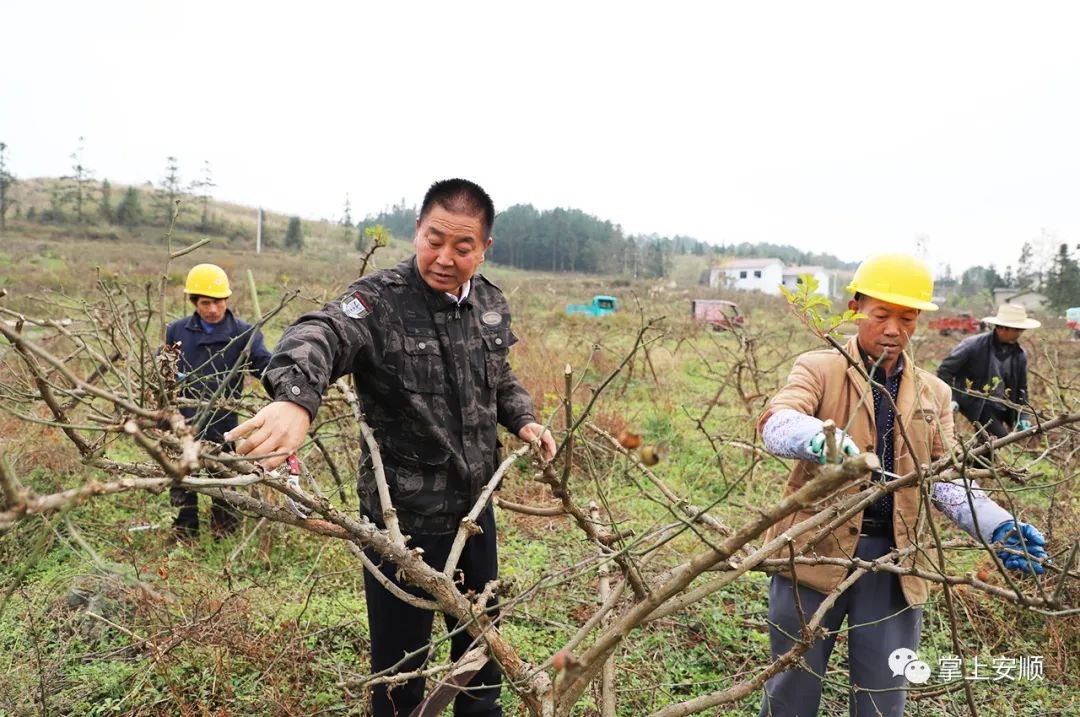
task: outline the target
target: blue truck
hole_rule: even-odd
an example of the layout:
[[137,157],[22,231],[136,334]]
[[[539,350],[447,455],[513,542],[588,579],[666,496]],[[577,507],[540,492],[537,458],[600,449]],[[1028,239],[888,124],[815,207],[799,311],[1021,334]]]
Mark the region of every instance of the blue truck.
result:
[[592,298],[591,304],[568,304],[564,312],[568,315],[582,314],[589,316],[600,317],[609,315],[617,311],[617,299],[609,295],[597,295]]

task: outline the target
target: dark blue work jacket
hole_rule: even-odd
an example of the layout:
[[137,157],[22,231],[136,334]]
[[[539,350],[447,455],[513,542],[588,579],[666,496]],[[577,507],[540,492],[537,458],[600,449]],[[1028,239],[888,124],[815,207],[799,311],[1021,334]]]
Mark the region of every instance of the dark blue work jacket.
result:
[[[206,403],[216,396],[215,403],[241,397],[245,371],[259,379],[269,362],[271,353],[265,347],[261,333],[246,322],[235,317],[227,308],[225,317],[209,334],[204,331],[197,313],[169,324],[166,333],[167,344],[181,343],[181,355],[177,376],[180,396],[202,400],[203,405],[196,407],[184,407],[180,411],[190,423],[200,412],[205,413]],[[217,409],[209,416],[201,416],[199,437],[222,443],[223,435],[238,424],[237,416],[229,410]],[[220,393],[219,389],[236,364],[240,364]]]
[[[1010,427],[1019,417],[1018,411],[1004,404],[980,397],[977,393],[986,393],[1016,404],[1024,404],[1028,401],[1027,359],[1026,352],[1018,343],[1002,344],[995,339],[995,331],[991,331],[966,338],[954,348],[938,367],[936,375],[953,389],[953,396],[962,414],[972,421],[986,421],[996,416]],[[971,388],[966,387],[970,380]]]

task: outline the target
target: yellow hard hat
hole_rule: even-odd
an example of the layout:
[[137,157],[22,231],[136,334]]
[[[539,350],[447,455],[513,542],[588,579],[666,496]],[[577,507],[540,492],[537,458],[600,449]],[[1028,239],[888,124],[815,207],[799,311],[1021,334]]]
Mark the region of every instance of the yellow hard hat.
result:
[[857,269],[851,282],[847,288],[847,292],[864,294],[892,304],[928,311],[936,311],[939,307],[932,302],[933,288],[933,279],[928,266],[922,261],[914,256],[890,253],[873,256],[862,262]]
[[193,267],[187,275],[184,290],[186,294],[206,296],[213,298],[227,298],[232,294],[228,278],[224,270],[215,264],[200,264]]

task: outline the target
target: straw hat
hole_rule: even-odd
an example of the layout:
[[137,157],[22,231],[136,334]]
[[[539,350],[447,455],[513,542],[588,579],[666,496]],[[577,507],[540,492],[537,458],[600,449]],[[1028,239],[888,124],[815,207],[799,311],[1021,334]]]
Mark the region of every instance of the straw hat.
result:
[[1020,329],[1034,329],[1041,326],[1041,322],[1032,318],[1028,318],[1025,307],[1019,304],[1007,304],[1000,305],[995,316],[987,317],[982,319],[983,322],[992,325]]

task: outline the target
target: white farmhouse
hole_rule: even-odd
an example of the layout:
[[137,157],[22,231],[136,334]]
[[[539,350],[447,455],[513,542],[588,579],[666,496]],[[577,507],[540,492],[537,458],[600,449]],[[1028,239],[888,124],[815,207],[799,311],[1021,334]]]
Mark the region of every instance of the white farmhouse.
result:
[[995,308],[1003,304],[1009,303],[1023,305],[1027,311],[1045,310],[1050,300],[1043,294],[1030,289],[1010,287],[999,287],[992,290],[994,306]]
[[778,286],[782,281],[784,264],[778,259],[774,258],[748,259],[730,259],[710,270],[710,287],[723,287],[747,290],[755,290],[773,294],[779,294]]
[[798,289],[802,282],[801,276],[809,274],[818,282],[817,293],[827,296],[832,296],[831,273],[821,266],[810,265],[790,266],[784,268],[782,284],[791,291]]
[[828,296],[832,295],[832,273],[820,266],[797,266],[787,267],[778,258],[744,258],[740,259],[727,259],[712,268],[709,275],[709,286],[716,288],[729,288],[760,291],[764,293],[776,295],[780,294],[780,284],[794,290],[801,283],[799,277],[804,274],[812,274],[819,283],[818,293]]

